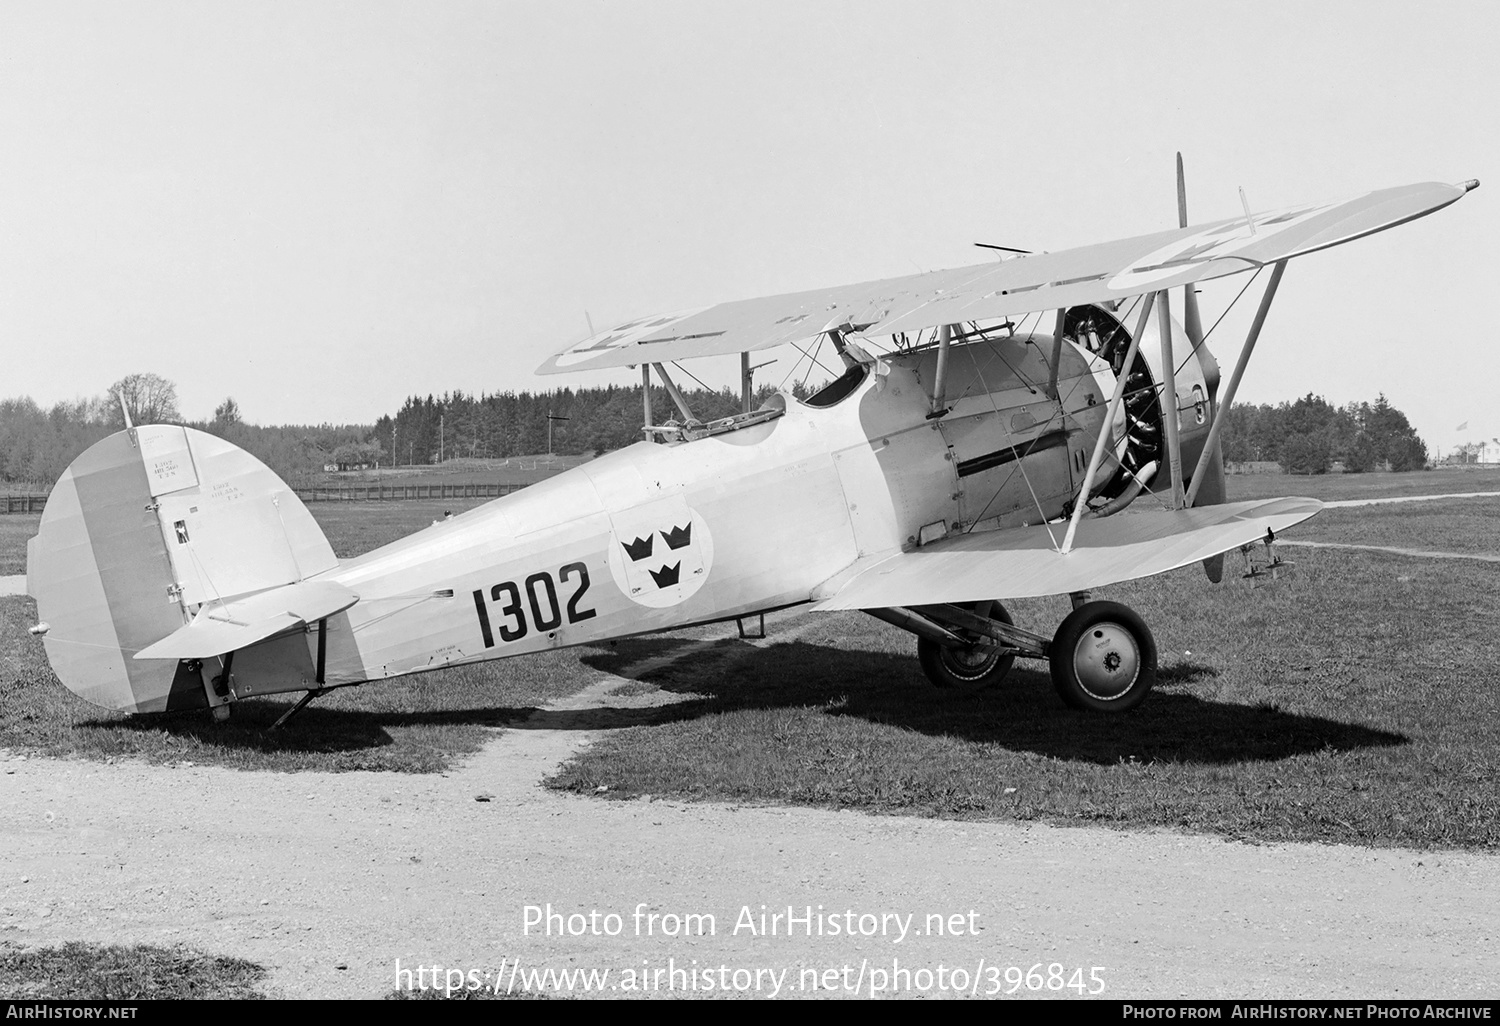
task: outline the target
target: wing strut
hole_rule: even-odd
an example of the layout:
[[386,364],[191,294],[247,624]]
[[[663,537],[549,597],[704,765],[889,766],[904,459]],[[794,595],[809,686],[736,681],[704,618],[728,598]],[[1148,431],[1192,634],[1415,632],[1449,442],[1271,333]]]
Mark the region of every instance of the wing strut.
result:
[[1069,553],[1080,520],[1087,505],[1087,500],[1109,439],[1115,419],[1120,407],[1129,376],[1129,369],[1133,367],[1140,340],[1148,322],[1157,293],[1145,293],[1136,330],[1133,334],[1110,402],[1081,488],[1075,501],[1072,516],[1060,551],[1063,555]]
[[950,324],[941,324],[938,329],[938,346],[935,378],[929,420],[942,416],[948,412],[945,402],[947,367],[952,333]]
[[650,364],[642,364],[642,381],[644,426],[647,431],[653,426],[653,415],[651,393]]
[[657,374],[662,381],[674,403],[686,422],[696,421],[683,395],[678,387],[668,374],[665,367],[662,363],[656,363],[652,365],[655,369]]
[[1164,290],[1159,293],[1158,318],[1163,377],[1158,401],[1165,430],[1165,442],[1167,449],[1171,497],[1170,508],[1177,509],[1183,506],[1183,491],[1180,440],[1178,418],[1178,402],[1175,383],[1175,366],[1172,339],[1169,292]]
[[1285,268],[1286,260],[1275,262],[1273,271],[1228,383],[1216,406],[1216,414],[1193,476],[1192,485],[1186,496],[1186,505],[1191,506],[1196,498],[1205,470],[1215,451],[1220,437],[1226,413],[1231,409],[1239,383],[1257,341]]
[[1057,311],[1049,377],[1046,394],[1051,400],[1059,401],[1058,383],[1067,312],[1067,308],[1059,308]]

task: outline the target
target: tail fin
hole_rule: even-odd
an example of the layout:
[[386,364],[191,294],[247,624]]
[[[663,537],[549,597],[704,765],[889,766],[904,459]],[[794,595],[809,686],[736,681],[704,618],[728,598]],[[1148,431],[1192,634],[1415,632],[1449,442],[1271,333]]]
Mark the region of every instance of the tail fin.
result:
[[43,639],[53,670],[69,689],[94,704],[125,711],[150,712],[217,704],[204,687],[196,659],[133,657],[183,628],[198,608],[295,583],[338,566],[330,545],[300,500],[275,474],[248,453],[212,435],[173,425],[148,425],[119,432],[91,447],[70,465],[51,492],[37,535],[28,545],[28,592],[37,600],[40,619],[48,626]]

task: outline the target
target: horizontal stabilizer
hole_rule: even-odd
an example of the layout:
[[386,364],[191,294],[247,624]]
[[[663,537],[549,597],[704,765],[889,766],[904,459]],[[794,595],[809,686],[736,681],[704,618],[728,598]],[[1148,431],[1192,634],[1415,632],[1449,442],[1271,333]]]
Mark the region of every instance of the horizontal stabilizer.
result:
[[136,653],[135,659],[171,659],[208,658],[233,652],[287,630],[323,619],[349,608],[358,601],[357,595],[342,585],[333,582],[305,581],[225,602],[207,603],[199,610],[192,622]]
[[1080,521],[1072,551],[1062,554],[1054,545],[1062,539],[1066,525],[1048,525],[953,536],[919,548],[895,554],[849,577],[839,576],[813,597],[822,599],[817,610],[864,609],[1033,597],[1084,591],[1172,570],[1265,538],[1267,530],[1280,531],[1312,516],[1323,507],[1316,499],[1294,497],[1251,501],[1172,511],[1165,510]]

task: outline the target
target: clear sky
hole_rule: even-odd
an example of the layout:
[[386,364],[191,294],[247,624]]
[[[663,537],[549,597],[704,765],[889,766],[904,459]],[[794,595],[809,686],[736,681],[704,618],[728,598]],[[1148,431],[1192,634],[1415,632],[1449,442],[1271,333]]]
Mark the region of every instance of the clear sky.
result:
[[[533,377],[542,359],[597,325],[658,311],[977,262],[973,240],[1051,250],[1176,226],[1173,152],[1184,151],[1193,222],[1239,215],[1238,186],[1258,211],[1419,181],[1496,178],[1500,6],[1492,3],[848,3],[812,2],[272,3],[10,3],[0,4],[0,396],[29,395],[44,404],[98,393],[127,372],[154,371],[176,382],[184,415],[202,419],[231,394],[251,422],[371,422],[413,393],[537,389],[625,380],[630,376]],[[1239,398],[1271,403],[1315,391],[1337,404],[1386,393],[1432,444],[1500,435],[1496,338],[1496,181],[1416,224],[1292,262]],[[1220,361],[1231,363],[1254,303],[1243,303],[1218,331]],[[1205,285],[1205,316],[1216,318],[1244,278]],[[780,381],[787,359],[761,373]]]

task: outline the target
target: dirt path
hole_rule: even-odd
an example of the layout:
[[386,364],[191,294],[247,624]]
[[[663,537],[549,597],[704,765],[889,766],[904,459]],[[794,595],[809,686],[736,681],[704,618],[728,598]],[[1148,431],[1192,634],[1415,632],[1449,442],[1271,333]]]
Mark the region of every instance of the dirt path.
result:
[[1428,559],[1456,559],[1500,563],[1500,555],[1480,553],[1447,552],[1365,544],[1296,540],[1278,539],[1278,544],[1291,547],[1321,548],[1355,550],[1378,552]]
[[1342,500],[1330,500],[1323,503],[1325,508],[1341,508],[1398,503],[1467,498],[1500,497],[1500,491],[1479,491],[1472,492],[1401,496]]
[[[1436,551],[1363,544],[1299,540],[1294,538],[1281,540],[1280,544],[1296,547],[1346,549],[1379,552],[1421,558],[1474,560],[1500,563],[1500,556],[1490,554]],[[1324,503],[1325,508],[1344,508],[1395,503],[1430,501],[1447,499],[1487,497],[1500,497],[1500,491],[1475,492],[1329,501]]]
[[[812,981],[807,971],[850,968],[849,981],[879,982],[871,969],[963,967],[982,993],[1005,984],[1004,967],[1056,962],[1067,968],[1101,966],[1109,997],[1500,997],[1500,856],[1296,845],[1251,846],[1192,836],[879,817],[859,813],[578,797],[547,792],[536,783],[588,736],[546,728],[508,730],[458,771],[444,775],[239,773],[230,770],[9,758],[0,763],[0,939],[27,945],[65,941],[183,943],[271,966],[270,991],[285,996],[372,997],[396,986],[396,967],[439,965],[500,975],[549,968],[627,970],[672,968],[784,971],[782,996]],[[888,917],[885,936],[804,935],[758,936],[734,926],[744,906],[754,918],[792,905],[834,915],[912,915],[905,940]],[[523,930],[527,905],[563,913],[619,914],[620,935],[549,936]],[[646,913],[713,914],[715,935],[690,938],[635,935],[638,902]],[[922,936],[930,913],[961,929],[958,936]]]

